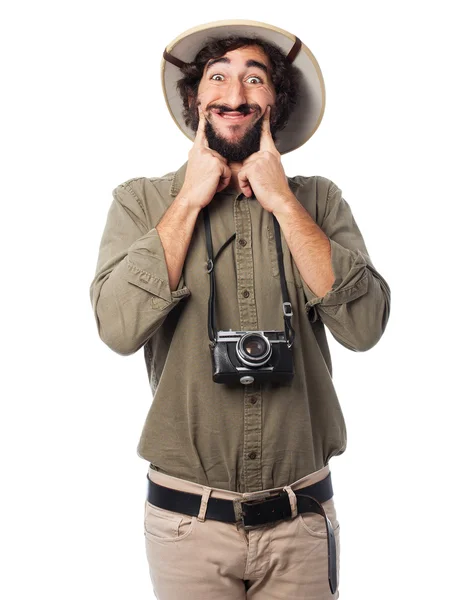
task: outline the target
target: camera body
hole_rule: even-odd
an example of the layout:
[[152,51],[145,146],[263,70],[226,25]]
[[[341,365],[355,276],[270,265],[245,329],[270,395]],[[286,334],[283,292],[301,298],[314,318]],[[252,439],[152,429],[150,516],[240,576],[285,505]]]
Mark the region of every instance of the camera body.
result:
[[278,383],[289,383],[294,376],[292,351],[288,345],[284,331],[271,330],[263,331],[217,331],[216,339],[211,346],[211,352],[213,367],[213,381],[217,383],[234,384],[240,383],[245,384],[269,382]]

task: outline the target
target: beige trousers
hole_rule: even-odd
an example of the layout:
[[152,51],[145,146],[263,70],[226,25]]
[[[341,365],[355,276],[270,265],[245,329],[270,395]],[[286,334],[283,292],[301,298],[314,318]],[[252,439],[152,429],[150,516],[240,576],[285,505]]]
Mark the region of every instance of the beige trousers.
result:
[[[285,487],[289,494],[294,517],[245,531],[241,523],[228,523],[204,518],[208,498],[237,499],[250,499],[250,493],[245,494],[204,486],[164,474],[148,466],[149,479],[163,486],[203,496],[199,516],[191,516],[156,507],[145,500],[144,527],[146,551],[154,594],[160,600],[310,600],[334,600],[339,598],[339,589],[332,596],[328,581],[327,533],[323,516],[316,513],[296,514],[296,496],[290,492],[317,482],[328,475],[330,468],[326,466]],[[340,552],[340,529],[333,497],[322,505],[334,528],[337,554],[337,577],[339,585]],[[271,488],[272,493],[284,488]]]

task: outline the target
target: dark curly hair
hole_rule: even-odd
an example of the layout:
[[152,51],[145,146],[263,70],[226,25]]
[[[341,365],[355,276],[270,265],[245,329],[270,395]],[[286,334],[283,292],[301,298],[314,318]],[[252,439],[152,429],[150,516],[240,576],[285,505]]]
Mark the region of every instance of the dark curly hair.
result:
[[183,77],[177,81],[177,89],[183,101],[184,109],[183,114],[186,125],[196,130],[198,125],[193,121],[189,101],[190,97],[196,98],[200,81],[206,64],[210,59],[222,57],[228,52],[243,47],[258,45],[267,55],[271,64],[271,77],[276,93],[275,107],[273,107],[273,121],[271,127],[274,132],[285,127],[296,103],[299,89],[300,73],[299,69],[287,61],[286,57],[279,47],[269,42],[256,38],[236,36],[229,36],[223,39],[213,39],[200,50],[193,61],[182,68]]

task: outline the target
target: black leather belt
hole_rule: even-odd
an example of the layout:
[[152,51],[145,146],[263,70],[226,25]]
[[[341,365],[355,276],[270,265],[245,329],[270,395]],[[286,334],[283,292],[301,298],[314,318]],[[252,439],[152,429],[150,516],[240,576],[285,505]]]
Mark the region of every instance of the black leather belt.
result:
[[[206,510],[206,518],[231,523],[241,522],[246,531],[269,523],[293,517],[287,491],[283,490],[277,493],[262,492],[252,492],[253,500],[234,499],[230,500],[209,497]],[[332,525],[321,504],[333,497],[333,492],[330,472],[324,479],[306,487],[293,491],[297,499],[297,513],[314,512],[323,516],[326,524],[328,548],[328,576],[331,593],[335,594],[337,587],[336,558],[336,544]],[[193,516],[199,515],[202,496],[162,486],[152,481],[147,474],[148,484],[148,490],[147,501],[153,505],[164,509]]]

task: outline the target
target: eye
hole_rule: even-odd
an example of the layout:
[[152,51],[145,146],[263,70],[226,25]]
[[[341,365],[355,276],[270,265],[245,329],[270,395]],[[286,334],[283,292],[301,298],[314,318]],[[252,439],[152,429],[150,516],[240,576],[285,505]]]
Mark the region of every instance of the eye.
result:
[[254,80],[252,79],[257,80],[256,83],[263,83],[262,79],[260,77],[256,76],[250,76],[247,80],[247,81]]
[[217,80],[219,81],[223,80],[223,75],[219,74],[215,74],[210,77],[211,81],[212,80],[216,77],[220,77],[222,79]]

